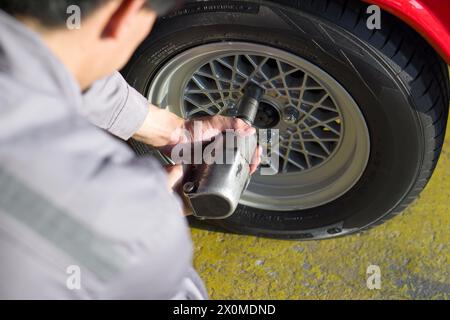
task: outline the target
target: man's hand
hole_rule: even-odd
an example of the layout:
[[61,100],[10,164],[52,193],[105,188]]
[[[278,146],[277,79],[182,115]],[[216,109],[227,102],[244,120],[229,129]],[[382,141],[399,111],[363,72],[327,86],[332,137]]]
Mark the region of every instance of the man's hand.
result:
[[164,147],[170,145],[174,145],[180,142],[176,132],[184,128],[185,120],[172,113],[167,110],[158,108],[154,106],[150,105],[148,114],[142,126],[135,134],[132,138],[157,148]]
[[[180,195],[182,194],[182,186],[183,170],[183,166],[181,165],[175,165],[173,166],[169,166],[165,167],[168,179],[168,191],[170,192],[174,192]],[[193,214],[192,209],[185,198],[184,197],[180,197],[183,202],[183,206],[182,210],[184,215],[186,216],[191,215]]]
[[165,170],[167,174],[167,184],[168,190],[172,192],[177,186],[181,184],[183,176],[183,166],[181,165],[172,165],[174,166],[169,166],[165,167]]
[[[207,141],[228,129],[233,129],[240,135],[246,136],[256,134],[256,129],[252,127],[240,119],[236,118],[221,116],[215,116],[211,117],[203,117],[185,121],[185,128],[190,134],[191,140],[185,142],[199,142],[195,140],[199,136],[201,141]],[[255,172],[260,163],[262,152],[261,147],[258,147],[253,158],[250,168],[251,175]],[[195,132],[195,122],[201,122],[201,126],[202,132],[198,133]]]
[[[239,119],[230,117],[221,116],[205,117],[189,120],[185,120],[166,110],[158,108],[150,105],[148,114],[141,128],[134,136],[135,139],[160,149],[166,153],[175,145],[182,143],[189,143],[202,141],[206,141],[228,129],[234,129],[238,134],[247,135],[255,134],[255,129]],[[259,165],[262,152],[258,147],[251,165],[251,173],[253,174]],[[201,122],[201,132],[195,132],[195,122]]]
[[[150,106],[148,115],[140,129],[133,137],[137,140],[160,149],[164,154],[170,154],[170,150],[176,145],[180,143],[190,143],[202,141],[207,141],[228,129],[234,129],[238,134],[245,135],[250,135],[255,134],[256,130],[240,119],[221,116],[205,117],[189,120],[185,120],[166,110],[158,108],[154,106]],[[176,192],[181,194],[181,183],[183,176],[183,169],[182,165],[165,167],[168,177],[168,190],[172,192]],[[259,165],[262,151],[259,146],[255,153],[250,169],[252,175]],[[184,214],[187,215],[193,214],[187,203],[184,203]],[[194,126],[196,122],[201,122],[201,126]],[[194,132],[200,127],[202,132]]]

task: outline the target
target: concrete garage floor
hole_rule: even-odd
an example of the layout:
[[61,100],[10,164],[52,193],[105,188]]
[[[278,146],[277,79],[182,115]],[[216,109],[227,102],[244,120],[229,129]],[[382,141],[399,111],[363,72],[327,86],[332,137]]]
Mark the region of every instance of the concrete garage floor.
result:
[[[345,237],[332,240],[299,242],[295,241],[281,241],[195,230],[192,231],[195,244],[195,266],[205,281],[212,299],[450,299],[450,134],[447,134],[443,152],[434,176],[418,200],[402,214],[382,225],[363,234]],[[369,290],[366,285],[366,270],[369,265],[378,265],[381,269],[381,290]]]

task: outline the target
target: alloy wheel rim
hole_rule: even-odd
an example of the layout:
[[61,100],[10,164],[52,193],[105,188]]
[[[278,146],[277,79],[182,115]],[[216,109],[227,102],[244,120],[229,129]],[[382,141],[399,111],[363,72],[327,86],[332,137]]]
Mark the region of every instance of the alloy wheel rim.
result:
[[369,132],[363,116],[356,103],[347,91],[333,78],[323,70],[308,61],[286,51],[269,46],[244,42],[222,42],[203,45],[187,50],[168,61],[154,78],[149,87],[148,97],[151,102],[186,118],[213,114],[233,115],[243,89],[251,81],[267,89],[256,120],[259,128],[280,129],[279,153],[280,166],[276,175],[265,176],[256,173],[241,200],[242,204],[266,210],[284,211],[317,207],[338,198],[356,184],[366,167],[370,152]]

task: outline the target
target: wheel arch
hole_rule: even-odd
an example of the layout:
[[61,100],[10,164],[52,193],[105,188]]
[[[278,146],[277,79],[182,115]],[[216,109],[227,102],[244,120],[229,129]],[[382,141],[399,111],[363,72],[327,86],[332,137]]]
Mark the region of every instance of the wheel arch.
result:
[[[400,21],[406,24],[428,43],[439,55],[450,66],[450,10],[443,10],[441,6],[449,6],[449,4],[445,4],[445,0],[395,0],[397,1],[388,0],[310,0],[313,2],[317,2],[318,6],[323,5],[327,7],[333,2],[337,1],[347,4],[351,2],[364,2],[370,4],[378,5],[384,12],[388,12]],[[283,0],[267,0],[267,2],[271,2],[298,8],[301,4],[301,1]]]
[[384,10],[390,13],[407,24],[429,43],[446,62],[450,65],[450,8],[448,2],[446,4],[445,0],[398,0],[394,1],[390,0],[362,0],[365,2],[377,5]]

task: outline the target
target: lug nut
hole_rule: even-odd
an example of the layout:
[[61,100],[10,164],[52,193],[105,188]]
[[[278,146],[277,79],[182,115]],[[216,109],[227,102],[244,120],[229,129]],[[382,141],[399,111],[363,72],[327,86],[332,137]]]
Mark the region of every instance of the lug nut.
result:
[[293,107],[289,106],[290,107],[285,108],[283,114],[283,118],[286,123],[292,124],[296,123],[299,117],[299,113],[297,109]]

